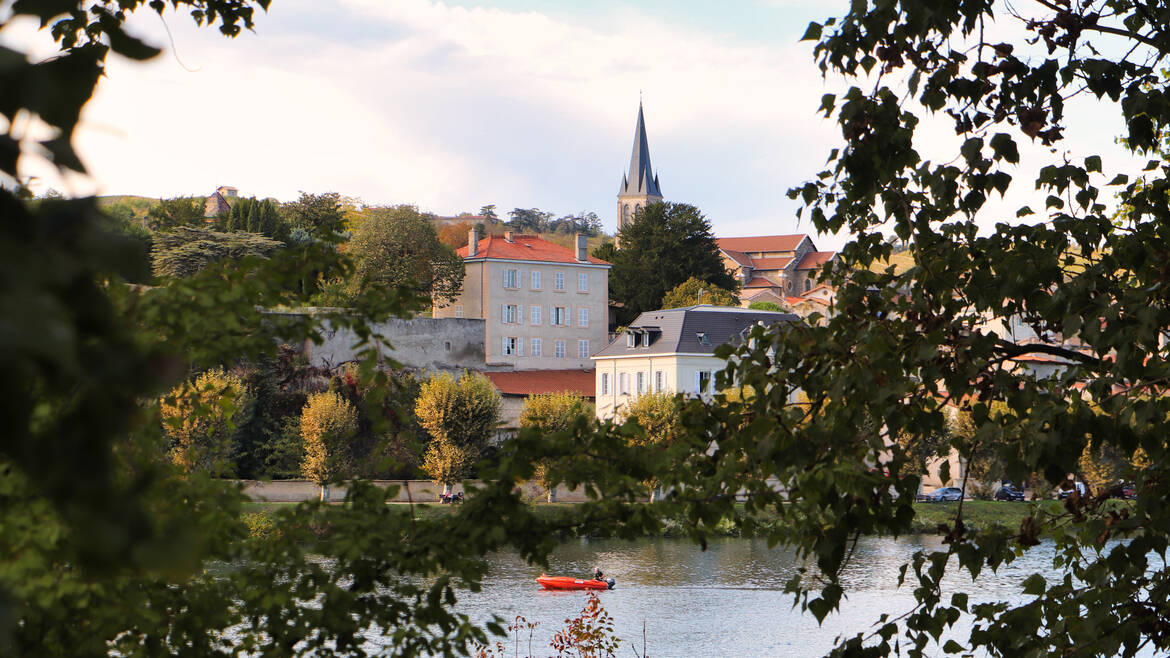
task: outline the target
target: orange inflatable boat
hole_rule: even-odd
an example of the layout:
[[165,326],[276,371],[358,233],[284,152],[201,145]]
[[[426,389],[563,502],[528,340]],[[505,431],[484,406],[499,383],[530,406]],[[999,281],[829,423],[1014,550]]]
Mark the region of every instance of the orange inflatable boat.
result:
[[550,590],[601,590],[612,589],[616,582],[611,578],[607,580],[584,579],[562,576],[548,576],[543,574],[535,580],[544,588]]

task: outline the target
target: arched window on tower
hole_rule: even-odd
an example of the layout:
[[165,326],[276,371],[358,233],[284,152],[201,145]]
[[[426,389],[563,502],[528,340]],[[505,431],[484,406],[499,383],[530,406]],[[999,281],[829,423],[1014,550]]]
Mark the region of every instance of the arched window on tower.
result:
[[622,221],[623,225],[629,222],[631,218],[631,211],[630,204],[623,204],[622,211]]
[[811,279],[807,278],[805,280],[805,292],[807,292],[811,290]]

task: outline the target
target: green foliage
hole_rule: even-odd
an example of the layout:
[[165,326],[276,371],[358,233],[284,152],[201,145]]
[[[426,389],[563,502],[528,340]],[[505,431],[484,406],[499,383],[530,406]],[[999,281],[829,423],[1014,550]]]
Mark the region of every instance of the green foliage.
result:
[[405,287],[421,297],[442,305],[454,299],[461,291],[465,270],[463,262],[452,248],[440,242],[431,218],[411,206],[367,208],[360,213],[353,226],[353,234],[343,249],[355,260],[356,269],[349,285],[351,294],[362,291],[373,285],[392,287]]
[[330,192],[319,194],[312,194],[301,192],[298,200],[284,204],[283,211],[292,229],[301,229],[313,237],[330,239],[343,228],[344,216],[340,193]]
[[339,394],[332,392],[310,394],[301,415],[300,424],[305,453],[301,466],[303,476],[323,486],[349,474],[353,468],[353,455],[352,440],[357,428],[357,415],[352,405]]
[[204,228],[190,227],[180,227],[169,231],[154,233],[152,252],[154,275],[161,277],[189,277],[220,261],[233,261],[248,257],[265,258],[283,246],[280,242],[252,233],[223,233]]
[[169,199],[162,199],[148,210],[146,216],[150,229],[158,231],[166,231],[182,227],[202,228],[205,224],[204,211],[204,199],[197,197],[177,197]]
[[782,310],[780,306],[772,302],[759,301],[749,303],[748,308],[753,310],[770,311],[778,312]]
[[514,231],[526,233],[555,233],[570,234],[581,233],[592,237],[602,234],[602,222],[594,212],[581,212],[574,215],[566,215],[556,218],[555,213],[545,212],[535,208],[529,209],[516,208],[508,213],[511,219],[507,223],[508,228]]
[[618,251],[613,241],[607,241],[602,243],[592,250],[591,255],[594,257],[610,263],[613,263]]
[[233,199],[229,212],[217,219],[216,223],[220,230],[227,232],[244,232],[258,234],[268,238],[282,242],[288,242],[290,234],[290,227],[281,212],[280,206],[272,199],[258,200],[254,197]]
[[217,369],[205,372],[173,389],[160,403],[160,408],[164,430],[170,440],[170,456],[175,465],[187,472],[202,471],[215,475],[230,475],[235,471],[231,460],[235,450],[235,435],[240,424],[253,414],[253,395],[242,379]]
[[706,304],[718,306],[739,306],[739,299],[736,293],[693,277],[692,277],[666,293],[662,301],[662,309],[679,308],[700,304]]
[[449,374],[436,375],[421,386],[415,407],[415,412],[421,425],[430,433],[432,440],[426,452],[423,467],[436,482],[447,486],[457,481],[471,476],[474,465],[482,456],[495,431],[499,418],[501,400],[493,385],[485,376],[474,373],[465,373],[457,379]]
[[652,203],[638,211],[634,221],[623,227],[618,237],[621,249],[614,252],[610,277],[610,298],[623,305],[619,314],[619,323],[626,324],[642,312],[659,309],[667,292],[693,278],[726,290],[738,290],[737,281],[725,268],[712,233],[711,225],[695,207],[683,204],[665,203]]

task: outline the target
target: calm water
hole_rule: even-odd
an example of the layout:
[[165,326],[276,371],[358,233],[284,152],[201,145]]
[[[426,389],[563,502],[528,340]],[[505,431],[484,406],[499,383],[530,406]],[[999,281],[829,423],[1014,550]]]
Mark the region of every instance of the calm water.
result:
[[[644,621],[647,651],[654,658],[699,656],[821,656],[833,646],[836,637],[870,631],[881,612],[900,614],[914,607],[911,591],[896,588],[898,569],[916,550],[941,548],[937,537],[915,537],[898,539],[863,538],[844,577],[848,601],[820,627],[813,617],[792,609],[792,597],[783,593],[784,584],[799,567],[793,555],[757,540],[731,539],[713,541],[705,553],[689,541],[664,539],[627,542],[608,540],[579,540],[560,545],[550,560],[549,574],[586,576],[597,566],[618,581],[616,589],[600,593],[603,604],[614,620],[617,635],[627,641],[617,655],[632,657],[631,644],[641,653]],[[553,634],[581,610],[587,595],[582,592],[551,592],[542,590],[533,579],[542,572],[512,555],[501,554],[491,557],[491,573],[482,593],[463,593],[458,608],[476,620],[485,622],[494,612],[509,621],[518,614],[540,623],[532,638],[533,654],[542,657],[553,653],[547,646]],[[996,573],[985,572],[975,584],[963,572],[948,575],[944,593],[967,591],[972,603],[994,600],[1020,601],[1019,584],[1029,573],[1051,571],[1051,550],[1041,546]],[[527,655],[527,631],[521,639],[521,655]],[[960,639],[967,629],[957,629]]]

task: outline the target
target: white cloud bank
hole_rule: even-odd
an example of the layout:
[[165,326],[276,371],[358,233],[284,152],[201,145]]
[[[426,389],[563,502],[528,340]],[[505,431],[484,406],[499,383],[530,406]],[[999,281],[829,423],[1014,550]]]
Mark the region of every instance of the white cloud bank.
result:
[[[85,114],[77,142],[93,177],[61,183],[43,168],[28,171],[72,192],[164,196],[207,193],[220,184],[235,185],[243,194],[292,199],[299,191],[336,191],[375,203],[410,203],[444,214],[495,204],[504,212],[519,205],[561,212],[593,210],[613,229],[616,188],[628,160],[639,89],[644,93],[651,152],[667,199],[699,205],[722,235],[808,231],[808,224],[797,225],[786,190],[816,173],[838,138],[831,124],[814,113],[825,90],[807,43],[753,44],[682,27],[628,9],[613,13],[610,30],[578,26],[540,13],[453,7],[427,0],[345,0],[335,5],[309,0],[283,0],[257,19],[257,32],[228,41],[214,30],[194,28],[185,16],[168,16],[176,50],[145,64],[115,60]],[[144,11],[131,23],[135,31],[157,44],[169,43],[161,20]]]

